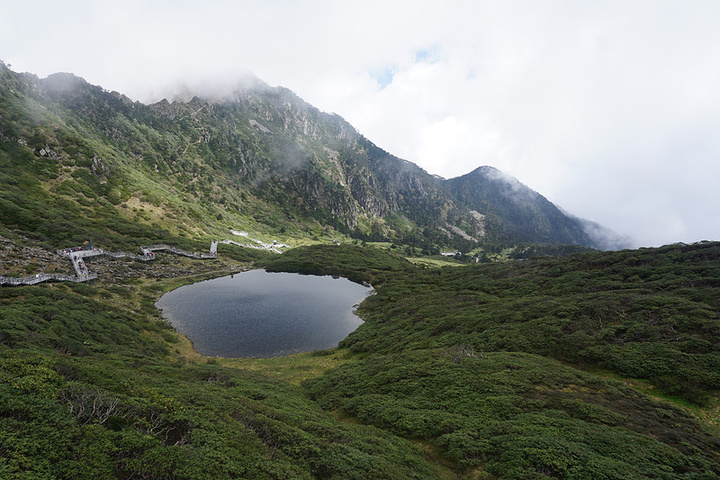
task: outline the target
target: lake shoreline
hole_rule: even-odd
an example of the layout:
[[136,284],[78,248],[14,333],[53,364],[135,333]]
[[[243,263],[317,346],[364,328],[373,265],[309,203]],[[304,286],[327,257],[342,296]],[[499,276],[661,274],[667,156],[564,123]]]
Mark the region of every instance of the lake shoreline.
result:
[[364,321],[354,313],[357,307],[374,290],[343,278],[270,272],[257,268],[181,285],[164,293],[154,304],[162,316],[180,335],[186,337],[197,354],[207,357],[246,358],[273,358],[334,348]]

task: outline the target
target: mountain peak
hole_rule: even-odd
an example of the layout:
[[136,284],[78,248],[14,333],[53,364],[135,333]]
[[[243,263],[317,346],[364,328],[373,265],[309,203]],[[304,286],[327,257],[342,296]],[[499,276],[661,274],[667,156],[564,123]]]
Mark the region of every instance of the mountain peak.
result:
[[90,86],[90,84],[82,78],[71,73],[66,73],[62,72],[52,74],[43,79],[42,82],[46,89],[52,93],[63,94],[73,93],[80,89]]
[[160,99],[166,99],[171,102],[187,103],[196,98],[211,103],[218,103],[235,100],[244,93],[250,91],[266,91],[274,89],[268,84],[252,74],[248,73],[230,78],[223,78],[217,77],[183,81],[169,86],[158,92],[155,96]]
[[468,176],[481,176],[489,180],[496,181],[501,181],[508,184],[515,185],[521,185],[526,188],[528,188],[516,178],[492,166],[486,165],[477,168],[468,174]]
[[492,166],[486,165],[478,167],[467,175],[479,175],[490,176],[496,174],[503,174],[500,170]]

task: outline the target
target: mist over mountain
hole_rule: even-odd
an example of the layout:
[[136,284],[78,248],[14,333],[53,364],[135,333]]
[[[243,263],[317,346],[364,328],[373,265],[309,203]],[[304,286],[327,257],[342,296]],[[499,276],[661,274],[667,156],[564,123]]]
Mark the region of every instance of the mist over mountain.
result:
[[[287,88],[271,87],[251,75],[230,84],[185,87],[169,99],[145,105],[116,92],[109,92],[67,72],[40,79],[30,74],[17,74],[0,64],[1,139],[21,149],[31,164],[42,159],[54,173],[40,182],[46,195],[85,207],[96,214],[109,203],[123,218],[158,228],[157,234],[221,233],[234,228],[249,228],[277,235],[318,231],[329,236],[344,235],[363,240],[389,241],[433,251],[447,247],[467,251],[479,247],[498,247],[520,243],[566,244],[597,248],[619,248],[627,245],[621,242],[607,243],[599,237],[600,227],[565,213],[542,196],[492,167],[481,167],[464,176],[448,180],[430,174],[414,164],[381,149],[337,115],[325,113],[303,101]],[[57,238],[73,236],[72,228],[51,228]],[[95,223],[100,235],[108,234],[106,225]],[[28,209],[26,204],[5,198],[19,209]],[[28,170],[29,164],[15,160],[17,169]],[[42,211],[33,228],[41,228]]]

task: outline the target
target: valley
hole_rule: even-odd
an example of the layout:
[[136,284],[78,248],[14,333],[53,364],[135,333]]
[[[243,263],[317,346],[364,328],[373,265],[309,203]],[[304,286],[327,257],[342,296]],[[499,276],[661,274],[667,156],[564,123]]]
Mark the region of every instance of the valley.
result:
[[[318,111],[288,90],[246,80],[228,97],[141,104],[65,73],[42,79],[0,67],[0,275],[16,278],[88,274],[88,281],[55,281],[0,287],[0,478],[247,479],[720,479],[720,243],[711,241],[631,250],[625,238],[566,214],[542,196],[488,165],[456,179],[441,179],[377,147],[338,116]],[[341,277],[375,289],[357,308],[364,323],[332,349],[271,359],[235,359],[202,355],[162,317],[155,305],[160,296],[180,286],[253,269]]]

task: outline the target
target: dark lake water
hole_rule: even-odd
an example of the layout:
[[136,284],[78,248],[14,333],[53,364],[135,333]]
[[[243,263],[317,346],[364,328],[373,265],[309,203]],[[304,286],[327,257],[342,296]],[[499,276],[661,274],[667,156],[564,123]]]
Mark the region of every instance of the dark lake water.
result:
[[156,304],[176,330],[185,335],[193,342],[195,350],[203,354],[228,357],[273,357],[336,347],[338,343],[363,322],[354,313],[354,306],[359,303],[370,293],[371,289],[345,279],[284,273],[268,273],[262,270],[253,270],[230,276],[213,279],[181,287],[162,296]]

